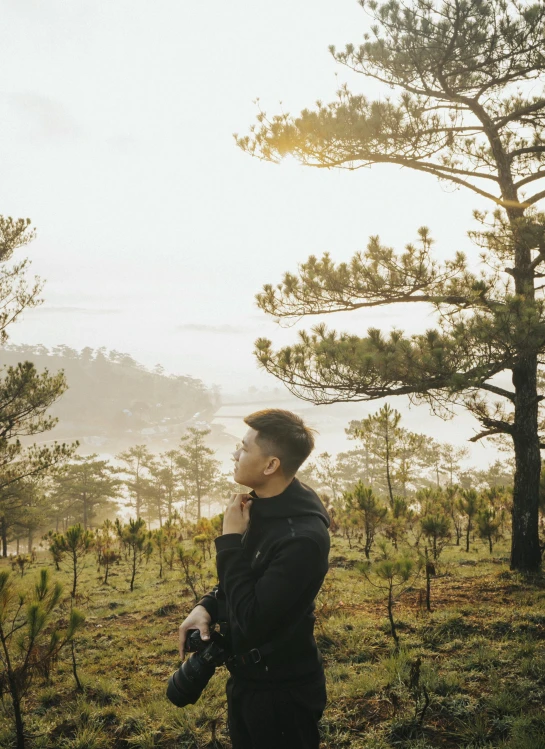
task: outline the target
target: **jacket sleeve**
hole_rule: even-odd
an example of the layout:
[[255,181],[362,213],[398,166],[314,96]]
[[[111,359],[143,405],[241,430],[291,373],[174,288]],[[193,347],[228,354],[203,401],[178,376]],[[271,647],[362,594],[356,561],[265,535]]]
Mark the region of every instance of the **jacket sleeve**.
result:
[[224,608],[222,605],[225,601],[225,597],[220,584],[218,584],[213,590],[208,593],[199,601],[197,605],[203,606],[211,616],[211,623],[215,623],[220,619],[220,615]]
[[277,551],[263,575],[256,582],[248,559],[244,556],[240,534],[226,534],[216,539],[218,576],[229,608],[244,636],[252,641],[264,642],[281,624],[290,623],[292,616],[301,615],[313,601],[325,574],[323,555],[316,541],[306,537],[289,538],[278,545]]

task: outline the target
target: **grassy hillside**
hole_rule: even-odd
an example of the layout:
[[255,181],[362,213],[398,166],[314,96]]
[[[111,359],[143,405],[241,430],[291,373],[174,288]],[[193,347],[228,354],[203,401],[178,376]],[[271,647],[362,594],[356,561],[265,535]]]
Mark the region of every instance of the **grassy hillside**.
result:
[[[395,652],[381,595],[368,584],[357,567],[361,553],[349,550],[342,539],[333,538],[330,572],[318,601],[316,634],[326,663],[329,703],[322,722],[324,749],[459,747],[463,748],[542,749],[545,745],[545,585],[527,581],[508,571],[505,544],[492,557],[482,548],[469,554],[453,546],[445,551],[432,584],[432,613],[422,607],[421,580],[403,595],[395,610],[401,648]],[[24,707],[31,748],[120,749],[229,747],[225,725],[224,668],[219,669],[196,706],[175,709],[165,698],[166,679],[177,666],[177,629],[194,602],[177,566],[159,580],[157,560],[152,557],[136,580],[134,593],[129,592],[129,566],[123,562],[113,568],[108,586],[103,585],[91,555],[83,574],[78,606],[86,615],[86,625],[75,641],[83,692],[76,691],[68,651],[62,656],[50,683],[36,682]],[[6,713],[0,720],[0,747],[13,746],[13,732]],[[23,586],[33,586],[39,565],[51,564],[44,553],[20,581]],[[203,588],[210,586],[214,578],[213,561],[203,566]],[[65,595],[70,589],[67,570],[52,574],[64,582]],[[415,660],[421,658],[420,680],[415,684]]]

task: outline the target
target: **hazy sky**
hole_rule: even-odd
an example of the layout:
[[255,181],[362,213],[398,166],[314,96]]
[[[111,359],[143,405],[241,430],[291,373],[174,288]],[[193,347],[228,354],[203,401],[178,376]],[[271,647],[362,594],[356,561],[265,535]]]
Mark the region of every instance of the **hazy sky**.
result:
[[[32,218],[39,236],[29,249],[35,271],[47,280],[44,306],[29,313],[11,332],[13,342],[67,344],[76,348],[103,346],[128,352],[149,366],[160,362],[171,372],[194,375],[231,391],[251,384],[277,386],[277,380],[257,370],[252,353],[254,338],[266,334],[279,343],[294,339],[295,329],[281,330],[256,309],[254,297],[264,283],[275,282],[309,255],[330,251],[336,259],[346,259],[364,247],[370,234],[380,234],[384,241],[398,248],[413,240],[418,226],[429,225],[442,257],[463,249],[478,256],[466,236],[472,209],[481,205],[476,196],[450,190],[430,177],[384,166],[352,172],[304,169],[292,161],[276,166],[254,160],[235,147],[232,132],[245,133],[256,117],[255,97],[268,112],[293,111],[333,97],[338,86],[347,79],[352,88],[376,97],[379,90],[335,64],[326,47],[360,40],[370,21],[355,0],[243,0],[196,2],[173,0],[58,1],[3,0],[0,36],[0,68],[3,72],[0,97],[0,213]],[[370,325],[416,331],[433,323],[426,310],[384,310],[329,317],[328,324],[363,334]],[[467,418],[451,425],[454,434],[467,436]]]

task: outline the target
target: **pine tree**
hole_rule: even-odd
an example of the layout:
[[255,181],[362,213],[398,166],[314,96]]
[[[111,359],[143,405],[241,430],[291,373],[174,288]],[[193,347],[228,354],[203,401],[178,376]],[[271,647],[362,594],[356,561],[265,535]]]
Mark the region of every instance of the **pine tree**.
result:
[[[0,368],[0,532],[3,556],[7,556],[8,535],[15,511],[20,508],[21,490],[14,485],[23,480],[42,474],[52,467],[63,462],[72,455],[77,445],[58,444],[23,447],[21,438],[49,431],[55,426],[57,419],[48,415],[47,411],[67,389],[66,380],[63,371],[51,376],[47,370],[39,373],[33,363],[26,361]],[[14,219],[0,216],[0,345],[5,346],[8,340],[7,328],[17,319],[24,310],[38,306],[41,302],[39,295],[43,287],[41,280],[36,277],[29,283],[26,276],[30,264],[27,258],[10,264],[14,252],[28,243],[36,236],[29,219]]]
[[148,466],[152,460],[153,456],[145,445],[137,445],[117,455],[116,459],[124,462],[126,466],[123,472],[126,477],[124,482],[131,498],[131,502],[130,506],[134,508],[137,518],[142,517],[145,501],[146,491],[148,484],[147,480],[148,470]]
[[211,429],[200,429],[193,427],[189,427],[186,433],[181,439],[181,445],[177,461],[178,466],[182,475],[182,480],[185,484],[185,490],[190,493],[192,499],[195,503],[197,520],[201,518],[202,503],[203,499],[213,488],[219,473],[220,463],[213,458],[214,451],[205,445],[205,439],[210,433]]
[[25,749],[26,744],[23,716],[23,700],[37,675],[48,675],[57,660],[60,650],[72,640],[77,630],[83,625],[84,619],[82,614],[73,609],[67,622],[55,612],[60,600],[62,589],[59,583],[51,586],[47,569],[42,569],[33,591],[17,591],[5,570],[0,571],[0,650],[3,667],[0,677],[0,699],[9,694],[12,703],[17,743],[17,749]]
[[120,480],[116,477],[117,471],[107,460],[98,459],[96,454],[86,456],[75,456],[73,460],[59,471],[54,478],[55,487],[52,494],[68,499],[71,514],[77,521],[82,523],[84,529],[91,528],[100,512],[114,514],[117,506],[114,500],[120,493]]
[[[373,236],[365,252],[356,254],[350,262],[336,265],[328,254],[303,263],[297,275],[288,272],[279,286],[266,285],[257,300],[262,310],[278,318],[346,311],[397,303],[428,305],[440,313],[436,328],[410,337],[396,330],[388,336],[370,328],[366,337],[336,333],[319,324],[309,333],[302,332],[298,343],[275,352],[267,338],[256,341],[256,354],[263,367],[286,383],[299,396],[318,403],[346,400],[366,400],[404,394],[438,408],[461,404],[474,414],[483,428],[472,440],[503,434],[512,440],[515,456],[511,565],[516,570],[537,571],[541,560],[538,532],[538,509],[541,441],[538,426],[538,362],[545,351],[545,304],[541,280],[545,258],[545,218],[535,207],[545,196],[545,99],[530,82],[542,79],[545,69],[543,50],[545,4],[511,0],[468,1],[413,0],[407,3],[364,3],[374,20],[361,45],[348,44],[343,51],[330,50],[337,62],[395,92],[373,102],[343,86],[334,102],[303,110],[297,118],[285,113],[270,118],[263,111],[251,135],[236,138],[240,147],[259,158],[275,161],[290,153],[306,165],[322,168],[341,167],[352,169],[384,163],[409,168],[470,191],[489,201],[495,210],[491,217],[477,213],[483,228],[471,235],[481,248],[485,270],[474,274],[460,251],[444,263],[434,259],[430,231],[421,228],[417,242],[396,253]],[[512,387],[501,387],[494,378],[503,371],[511,377]]]

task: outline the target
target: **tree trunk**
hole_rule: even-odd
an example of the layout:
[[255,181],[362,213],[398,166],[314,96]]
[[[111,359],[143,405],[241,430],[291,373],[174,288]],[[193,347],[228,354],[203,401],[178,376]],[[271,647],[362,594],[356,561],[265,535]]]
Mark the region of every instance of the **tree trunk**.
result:
[[133,590],[136,571],[136,546],[134,546],[133,549],[133,556],[132,571],[132,575],[130,585],[130,589],[132,593]]
[[471,518],[472,517],[468,516],[468,522],[466,536],[466,552],[469,552],[470,548],[470,542],[471,522]]
[[17,698],[12,692],[12,701],[14,713],[16,728],[17,749],[25,749],[25,744],[24,727],[21,708],[19,699],[18,695]]
[[431,612],[431,566],[429,562],[428,555],[428,550],[426,546],[425,551],[425,559],[426,581],[426,607],[428,612]]
[[387,436],[386,438],[386,471],[388,490],[390,506],[393,510],[394,504],[393,492],[392,488],[390,472],[390,456],[389,441]]
[[7,539],[7,522],[5,517],[2,516],[0,530],[1,528],[2,548],[2,556],[6,558],[8,554],[7,549],[8,544]]
[[71,593],[71,598],[74,599],[76,594],[77,582],[77,557],[76,552],[73,552],[73,585]]
[[538,428],[537,357],[533,356],[519,362],[513,369],[513,383],[515,387],[515,418],[512,433],[515,453],[515,472],[513,494],[511,563],[512,570],[532,572],[538,571],[541,561],[541,553],[539,541],[539,486],[541,467]]
[[389,623],[390,621],[391,633],[393,638],[397,649],[399,646],[399,637],[398,637],[393,616],[393,602],[392,587],[390,586],[388,593],[388,606],[387,604]]
[[71,642],[72,670],[76,683],[78,691],[82,692],[83,688],[78,676],[77,669],[77,664],[75,652],[75,645],[73,639]]

